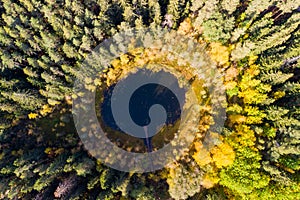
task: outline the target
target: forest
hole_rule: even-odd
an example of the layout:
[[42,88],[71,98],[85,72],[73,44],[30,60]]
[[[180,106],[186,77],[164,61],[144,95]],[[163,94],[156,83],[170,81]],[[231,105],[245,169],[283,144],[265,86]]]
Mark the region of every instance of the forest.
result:
[[[224,200],[228,199],[245,200],[300,200],[300,19],[300,2],[296,0],[95,0],[0,0],[0,199],[33,199],[37,200],[52,199],[147,200]],[[142,173],[121,171],[108,166],[88,151],[76,128],[72,112],[75,100],[84,94],[74,93],[73,87],[77,79],[82,79],[82,65],[93,53],[98,45],[108,40],[118,33],[132,29],[140,31],[146,29],[152,31],[161,30],[166,32],[166,43],[175,44],[180,40],[172,39],[172,35],[197,43],[201,48],[197,53],[209,69],[213,67],[220,75],[224,87],[226,106],[225,111],[226,118],[222,129],[213,132],[209,131],[213,123],[211,100],[203,95],[207,92],[204,84],[205,80],[193,80],[191,86],[199,102],[207,102],[202,107],[200,120],[195,129],[189,129],[194,138],[187,150],[163,168],[154,171]],[[171,56],[161,48],[136,48],[127,43],[129,51],[113,59],[98,77],[94,79],[86,78],[82,80],[87,91],[95,91],[99,100],[95,106],[105,109],[105,95],[109,94],[111,87],[123,76],[136,69],[138,65],[161,63],[158,67],[172,70],[190,81],[194,75],[190,66]],[[113,126],[108,126],[103,129],[111,135],[111,140],[127,151],[147,153],[143,142],[132,140],[140,148],[135,148],[127,144],[117,144],[119,140],[125,140]],[[104,125],[108,115],[101,111],[97,113],[100,124]],[[162,146],[159,140],[153,139],[153,148],[158,149]],[[173,133],[178,126],[168,127],[166,132]],[[171,140],[172,136],[167,135],[165,140]],[[187,117],[192,119],[196,114]],[[209,146],[205,143],[209,138]],[[187,56],[190,62],[195,62]],[[149,67],[149,71],[156,69]],[[83,127],[82,131],[88,133]]]

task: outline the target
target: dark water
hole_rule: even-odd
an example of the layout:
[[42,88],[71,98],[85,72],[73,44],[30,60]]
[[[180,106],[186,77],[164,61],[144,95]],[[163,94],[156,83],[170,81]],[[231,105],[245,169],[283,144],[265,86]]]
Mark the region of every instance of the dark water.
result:
[[[165,110],[166,114],[166,118],[165,125],[173,125],[176,121],[180,119],[181,113],[180,103],[175,94],[171,90],[164,86],[159,84],[153,83],[142,85],[142,86],[135,90],[130,99],[128,107],[131,119],[138,125],[143,127],[148,125],[151,121],[149,114],[149,110],[153,105],[158,104],[162,106]],[[115,85],[111,85],[108,89],[104,91],[104,99],[101,105],[100,111],[104,125],[114,130],[122,133],[127,135],[118,126],[115,121],[112,113],[111,104],[111,99],[112,95]],[[143,139],[144,143],[148,151],[152,151],[152,137]],[[178,86],[178,90],[184,93],[183,89]]]

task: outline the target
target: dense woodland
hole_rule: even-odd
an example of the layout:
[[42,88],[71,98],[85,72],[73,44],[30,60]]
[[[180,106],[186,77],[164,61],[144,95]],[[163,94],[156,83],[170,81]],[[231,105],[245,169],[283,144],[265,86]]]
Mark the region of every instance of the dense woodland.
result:
[[[0,0],[0,184],[0,199],[136,199],[140,200],[161,199],[205,199],[209,200],[230,199],[263,199],[293,200],[300,199],[300,60],[300,6],[298,0],[247,0],[243,1],[235,0],[41,0]],[[85,149],[74,127],[72,115],[72,98],[77,98],[71,91],[78,74],[81,64],[98,44],[120,31],[129,29],[131,27],[139,28],[146,27],[160,27],[170,31],[175,31],[204,45],[207,53],[223,75],[223,81],[226,88],[227,101],[225,129],[214,136],[218,139],[213,148],[207,149],[201,144],[209,125],[209,115],[204,115],[196,137],[188,153],[161,170],[150,173],[126,173],[109,168],[91,156]],[[126,69],[133,65],[135,54],[131,54],[130,60],[126,54],[112,62],[110,70],[103,76],[103,82],[114,81],[114,70]],[[145,63],[152,59],[153,54],[147,53],[141,58]]]

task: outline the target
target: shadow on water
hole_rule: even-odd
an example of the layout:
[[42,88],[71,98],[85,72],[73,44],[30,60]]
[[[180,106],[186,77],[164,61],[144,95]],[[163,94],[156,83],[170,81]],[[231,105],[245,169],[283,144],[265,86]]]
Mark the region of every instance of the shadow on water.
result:
[[[152,137],[149,137],[150,140],[134,137],[122,131],[116,123],[114,119],[111,107],[111,99],[115,84],[103,90],[99,89],[96,94],[96,98],[101,101],[96,101],[96,106],[98,119],[108,138],[119,147],[128,151],[141,153],[149,151],[154,151],[159,149],[170,142],[174,137],[175,132],[178,130],[180,123],[181,110],[180,105],[176,96],[170,89],[159,84],[145,84],[136,90],[131,96],[128,108],[132,119],[138,126],[146,126],[150,123],[149,110],[153,105],[158,104],[162,106],[165,110],[167,118],[166,117],[165,125],[161,128],[159,132]],[[185,92],[182,88],[180,92]]]

